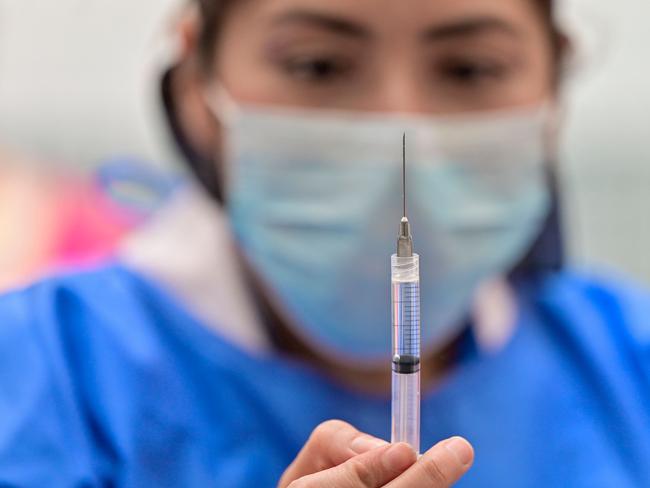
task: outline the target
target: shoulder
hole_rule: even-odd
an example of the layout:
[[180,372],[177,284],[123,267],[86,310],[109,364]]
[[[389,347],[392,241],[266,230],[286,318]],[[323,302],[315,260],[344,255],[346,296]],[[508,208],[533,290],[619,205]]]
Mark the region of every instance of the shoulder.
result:
[[[196,409],[190,399],[200,394],[186,379],[207,369],[214,371],[236,353],[185,313],[163,290],[118,263],[100,268],[51,278],[0,297],[0,451],[0,486],[69,486],[94,485],[95,476],[117,456],[129,464],[132,452],[154,453],[163,448],[184,448],[178,442],[193,425]],[[226,375],[218,375],[219,385],[228,385],[234,382]]]
[[187,348],[176,348],[175,353],[193,354],[192,346],[199,344],[203,347],[223,348],[222,340],[215,336],[193,317],[177,299],[156,282],[118,262],[112,262],[100,267],[57,276],[43,280],[23,289],[0,296],[0,350],[15,347],[17,341],[27,341],[45,348],[55,349],[54,353],[64,355],[68,363],[72,360],[96,361],[111,354],[131,366],[148,366],[150,362],[160,366],[160,357],[168,355],[170,342],[187,344]]
[[569,270],[553,276],[544,281],[541,287],[539,296],[542,303],[551,308],[575,305],[577,311],[586,316],[591,315],[606,319],[613,326],[625,326],[631,334],[639,337],[650,336],[650,292],[641,285],[630,280],[620,275],[614,274],[589,273],[577,270]]
[[129,300],[126,291],[128,280],[126,272],[118,266],[110,265],[99,269],[47,278],[22,288],[11,291],[0,296],[0,341],[13,331],[33,331],[36,326],[66,318],[71,319],[75,317],[75,312],[99,313],[107,308],[107,302]]
[[126,302],[124,289],[126,280],[119,269],[112,268],[48,279],[23,289],[10,292],[0,297],[0,429],[0,486],[70,486],[78,484],[94,484],[94,443],[88,429],[84,411],[88,406],[82,398],[88,398],[86,390],[91,383],[83,380],[97,363],[87,359],[93,349],[93,340],[99,328],[91,327],[91,323],[109,321],[111,306],[101,305],[104,298],[117,307]]
[[634,371],[645,371],[650,382],[650,294],[644,287],[616,274],[601,274],[569,270],[547,278],[540,286],[536,295],[537,308],[546,327],[552,328],[559,340],[568,347],[572,346],[581,349],[584,358],[592,356],[600,362],[606,361],[610,364],[623,364],[632,367]]
[[148,363],[157,354],[153,319],[148,311],[156,306],[157,300],[151,297],[153,288],[120,265],[110,264],[101,268],[49,278],[0,296],[0,369],[5,384],[15,384],[17,396],[29,388],[41,388],[45,391],[62,391],[69,387],[78,388],[88,377],[91,370],[118,363]]
[[123,319],[128,319],[129,315],[135,314],[143,309],[137,295],[147,294],[148,286],[125,268],[117,264],[109,264],[99,268],[51,277],[37,282],[27,287],[12,291],[0,297],[0,343],[7,340],[7,335],[19,332],[43,336],[48,332],[60,335],[66,335],[74,329],[79,333],[86,333],[88,329],[85,324],[91,322],[99,326],[109,322],[124,323],[125,320],[116,320],[118,314]]

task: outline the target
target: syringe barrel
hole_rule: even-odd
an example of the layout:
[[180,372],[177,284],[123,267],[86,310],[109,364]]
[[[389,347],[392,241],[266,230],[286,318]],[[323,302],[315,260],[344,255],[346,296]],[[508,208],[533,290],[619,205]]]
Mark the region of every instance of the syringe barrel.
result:
[[420,421],[420,296],[419,279],[419,256],[415,254],[410,257],[400,257],[393,255],[391,259],[392,307],[392,442],[407,442],[419,453]]
[[392,383],[391,442],[395,443],[402,442],[408,443],[416,453],[420,453],[420,372],[405,374],[392,371]]
[[410,257],[400,257],[393,255],[391,259],[391,273],[392,337],[393,369],[405,373],[419,371],[420,347],[420,294],[419,271],[419,256],[415,254]]

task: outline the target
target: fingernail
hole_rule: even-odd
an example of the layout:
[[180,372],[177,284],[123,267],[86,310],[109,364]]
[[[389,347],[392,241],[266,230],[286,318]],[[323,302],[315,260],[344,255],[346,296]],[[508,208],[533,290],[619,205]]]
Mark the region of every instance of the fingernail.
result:
[[473,450],[471,446],[465,439],[458,437],[454,437],[447,441],[445,448],[454,454],[457,458],[462,466],[466,466],[470,464],[472,460],[473,456]]
[[413,464],[416,460],[416,452],[407,444],[401,442],[390,447],[382,456],[382,462],[387,469],[394,472],[401,472]]
[[370,436],[359,436],[351,442],[350,447],[356,454],[361,454],[376,448],[381,447],[389,443],[381,439]]

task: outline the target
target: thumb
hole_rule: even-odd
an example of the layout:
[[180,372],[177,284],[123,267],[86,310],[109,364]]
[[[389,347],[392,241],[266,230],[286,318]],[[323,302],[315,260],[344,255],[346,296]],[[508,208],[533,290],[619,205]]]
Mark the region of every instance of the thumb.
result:
[[289,488],[322,488],[335,486],[339,488],[380,488],[401,474],[415,462],[417,458],[416,454],[408,444],[400,443],[377,448],[352,458],[340,465],[302,478],[291,484]]
[[472,446],[464,439],[458,437],[454,437],[439,443],[420,457],[416,463],[403,474],[389,484],[387,488],[421,488],[428,487],[444,488],[452,486],[466,473],[473,463],[474,455]]

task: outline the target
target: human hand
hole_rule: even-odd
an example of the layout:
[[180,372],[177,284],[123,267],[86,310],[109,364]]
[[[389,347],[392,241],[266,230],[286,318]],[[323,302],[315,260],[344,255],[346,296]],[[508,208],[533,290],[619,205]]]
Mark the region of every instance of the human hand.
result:
[[415,452],[408,445],[403,443],[391,445],[384,441],[360,432],[349,424],[339,421],[328,421],[316,428],[296,459],[285,472],[277,488],[316,488],[336,486],[338,488],[416,488],[420,487],[435,488],[446,488],[452,486],[470,467],[473,461],[473,451],[468,442],[460,438],[452,438],[441,442],[417,459]]

